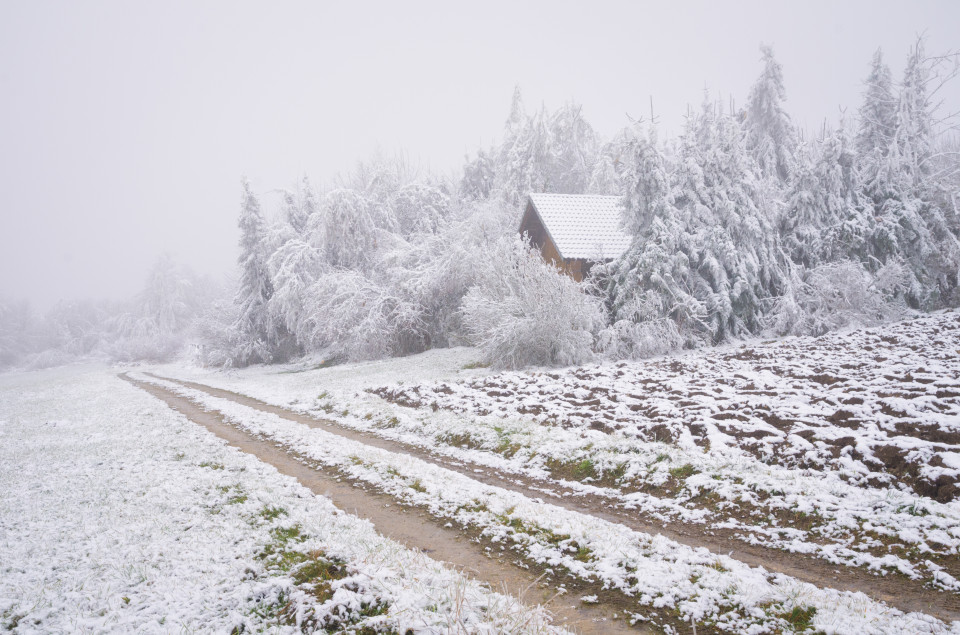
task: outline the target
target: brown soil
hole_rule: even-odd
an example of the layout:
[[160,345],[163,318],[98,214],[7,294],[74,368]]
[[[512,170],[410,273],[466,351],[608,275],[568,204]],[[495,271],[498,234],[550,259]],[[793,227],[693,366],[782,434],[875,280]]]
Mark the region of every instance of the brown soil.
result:
[[960,596],[925,588],[922,583],[897,574],[891,574],[880,577],[863,570],[832,564],[812,556],[787,552],[747,543],[736,536],[740,531],[706,528],[701,525],[653,520],[636,511],[616,508],[616,502],[604,497],[587,497],[556,482],[536,479],[517,473],[502,474],[487,467],[444,456],[422,448],[350,429],[331,420],[321,419],[298,413],[243,395],[193,382],[177,380],[146,373],[159,379],[172,382],[261,411],[266,412],[372,446],[395,452],[406,453],[487,484],[518,492],[575,511],[620,524],[644,533],[659,534],[686,545],[706,548],[716,553],[725,553],[749,565],[784,574],[820,587],[829,587],[844,591],[858,591],[907,612],[920,611],[946,621],[960,620]]
[[[192,421],[203,426],[233,446],[273,466],[281,473],[293,477],[316,494],[325,496],[341,509],[371,521],[379,533],[448,564],[499,591],[512,594],[525,604],[546,606],[557,624],[580,633],[652,632],[647,626],[630,627],[625,621],[612,618],[613,613],[624,614],[625,610],[636,612],[639,607],[627,598],[605,592],[596,584],[573,585],[567,580],[562,581],[574,592],[558,597],[554,586],[545,583],[540,572],[527,566],[519,567],[504,559],[487,555],[485,545],[467,532],[445,527],[424,511],[397,504],[391,496],[364,488],[365,484],[351,482],[335,471],[317,464],[271,441],[261,439],[226,423],[219,412],[205,410],[188,399],[156,385],[136,380],[123,373],[120,378],[149,393]],[[600,605],[589,606],[579,603],[579,597],[585,593],[598,594],[603,601]]]

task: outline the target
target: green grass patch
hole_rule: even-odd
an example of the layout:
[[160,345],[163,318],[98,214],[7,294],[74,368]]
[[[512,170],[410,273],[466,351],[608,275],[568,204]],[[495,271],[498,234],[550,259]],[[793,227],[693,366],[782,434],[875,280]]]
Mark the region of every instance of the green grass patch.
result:
[[275,520],[281,516],[287,515],[287,511],[281,507],[274,507],[267,505],[259,512],[258,516],[267,521],[271,521]]
[[804,607],[796,606],[790,611],[779,614],[778,616],[786,621],[795,632],[805,632],[811,628],[811,622],[816,612],[816,607]]
[[669,471],[670,476],[677,481],[684,481],[691,476],[700,472],[693,465],[688,463],[678,467],[672,468]]

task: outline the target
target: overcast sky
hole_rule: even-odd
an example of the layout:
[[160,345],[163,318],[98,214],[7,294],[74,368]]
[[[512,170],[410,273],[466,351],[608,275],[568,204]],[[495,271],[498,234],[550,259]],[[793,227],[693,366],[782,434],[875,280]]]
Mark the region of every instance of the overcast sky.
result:
[[[897,78],[914,37],[925,32],[931,53],[960,48],[960,2],[834,2],[490,2],[215,2],[58,2],[0,0],[0,297],[28,299],[41,310],[60,298],[128,296],[138,290],[151,264],[164,251],[201,272],[220,275],[235,267],[240,176],[247,175],[267,208],[277,204],[271,190],[287,186],[304,173],[320,184],[377,150],[390,154],[401,149],[426,166],[445,171],[458,170],[465,154],[499,137],[514,85],[520,85],[528,107],[556,107],[570,98],[582,103],[586,117],[605,137],[649,111],[650,95],[665,134],[677,132],[688,104],[700,104],[704,89],[742,103],[760,69],[758,44],[771,43],[784,70],[789,110],[799,125],[816,129],[825,118],[836,122],[841,106],[854,115],[872,51],[882,46]],[[960,84],[945,95],[956,111],[960,101]]]

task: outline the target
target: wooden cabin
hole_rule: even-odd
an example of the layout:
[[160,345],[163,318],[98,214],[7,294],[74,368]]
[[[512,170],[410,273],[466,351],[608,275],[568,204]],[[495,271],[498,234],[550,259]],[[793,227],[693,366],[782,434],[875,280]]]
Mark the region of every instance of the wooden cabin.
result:
[[598,262],[606,262],[619,257],[630,247],[632,237],[621,228],[621,218],[623,210],[621,197],[613,196],[536,193],[529,195],[519,230],[521,235],[526,234],[534,246],[539,249],[545,260],[553,263],[562,271],[578,281],[583,280],[592,265]]

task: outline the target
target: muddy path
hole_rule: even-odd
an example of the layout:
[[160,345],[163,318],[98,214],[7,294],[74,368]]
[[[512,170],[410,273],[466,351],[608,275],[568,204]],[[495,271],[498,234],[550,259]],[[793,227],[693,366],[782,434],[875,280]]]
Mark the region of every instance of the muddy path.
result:
[[334,421],[310,416],[264,402],[248,396],[198,383],[165,377],[151,373],[143,374],[167,381],[314,428],[388,451],[407,454],[486,484],[506,489],[574,511],[626,526],[636,531],[661,535],[691,547],[703,547],[715,553],[724,553],[748,565],[762,567],[771,572],[782,573],[817,586],[864,593],[870,597],[906,612],[922,612],[948,622],[960,619],[960,596],[923,587],[923,583],[900,575],[878,576],[865,571],[831,563],[818,558],[747,543],[735,537],[733,530],[713,529],[694,524],[668,523],[646,519],[641,512],[617,508],[618,502],[609,498],[589,496],[564,487],[557,482],[533,478],[523,474],[499,472],[485,466],[456,459],[416,446],[348,428]]
[[455,529],[442,526],[425,512],[398,504],[392,497],[350,481],[334,471],[305,460],[272,440],[264,440],[226,423],[219,412],[205,410],[188,399],[154,384],[137,380],[122,372],[119,377],[157,398],[195,423],[201,425],[231,445],[273,466],[281,473],[295,478],[314,493],[329,498],[339,509],[371,521],[378,532],[410,548],[418,550],[463,572],[470,577],[488,584],[492,589],[512,595],[528,606],[544,605],[554,618],[554,622],[578,633],[653,633],[643,626],[630,627],[625,621],[611,617],[617,613],[623,614],[624,606],[613,606],[608,603],[592,606],[580,604],[578,591],[558,596],[554,586],[546,584],[536,570],[517,566],[509,561],[488,555],[481,543]]

